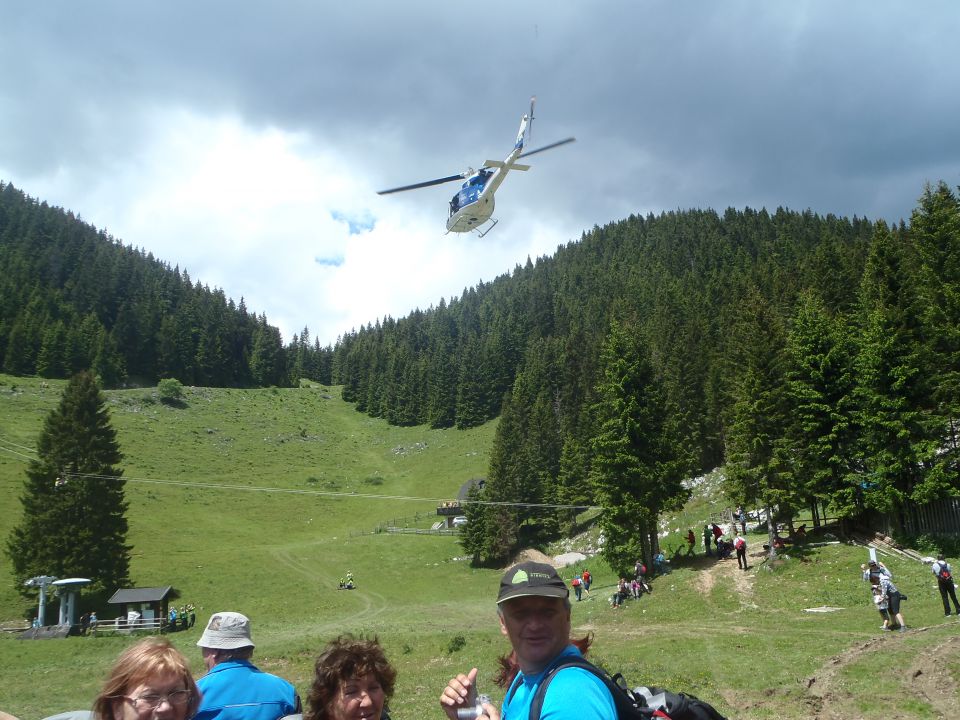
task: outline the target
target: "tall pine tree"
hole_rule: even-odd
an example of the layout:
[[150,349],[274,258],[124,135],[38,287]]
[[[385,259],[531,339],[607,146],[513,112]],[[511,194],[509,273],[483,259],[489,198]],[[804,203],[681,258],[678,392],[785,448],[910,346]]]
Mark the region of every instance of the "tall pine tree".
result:
[[122,471],[117,467],[121,454],[105,405],[105,399],[91,373],[83,372],[70,379],[58,407],[47,416],[37,446],[38,459],[30,463],[22,497],[23,517],[8,539],[7,552],[12,562],[18,587],[23,592],[23,581],[35,575],[53,575],[61,577],[85,577],[93,580],[94,589],[112,591],[129,581],[129,548],[126,544],[127,524]]
[[[784,443],[789,419],[788,400],[784,382],[784,356],[785,336],[780,318],[768,302],[756,291],[748,291],[742,317],[736,333],[739,356],[737,360],[737,375],[730,425],[726,440],[727,448],[726,483],[728,496],[746,504],[762,503],[770,519],[775,509],[780,516],[790,521],[802,495],[784,470],[789,454],[784,452]],[[774,523],[768,523],[770,551],[773,555]]]
[[605,536],[603,557],[619,573],[624,573],[642,556],[649,565],[655,550],[657,522],[660,511],[673,505],[684,493],[681,484],[685,465],[678,460],[680,448],[666,409],[666,403],[641,343],[617,322],[613,322],[601,356],[602,375],[597,390],[599,400],[594,407],[597,418],[597,433],[591,442],[594,454],[591,472],[599,500],[604,508],[600,523]]

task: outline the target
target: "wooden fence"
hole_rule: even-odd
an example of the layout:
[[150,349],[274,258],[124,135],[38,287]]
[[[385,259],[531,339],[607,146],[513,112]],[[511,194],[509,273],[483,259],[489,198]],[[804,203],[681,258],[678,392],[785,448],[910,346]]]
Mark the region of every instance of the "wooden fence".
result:
[[901,530],[908,535],[913,536],[924,534],[944,535],[949,534],[960,534],[960,498],[947,498],[921,506],[906,502],[901,506],[898,517],[889,513],[868,513],[866,518],[873,529],[881,531],[890,536]]

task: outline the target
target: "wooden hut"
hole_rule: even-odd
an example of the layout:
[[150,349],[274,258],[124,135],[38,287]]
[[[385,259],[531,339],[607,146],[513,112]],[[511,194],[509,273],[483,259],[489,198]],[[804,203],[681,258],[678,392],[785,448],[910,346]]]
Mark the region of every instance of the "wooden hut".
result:
[[[118,626],[124,624],[131,615],[137,612],[138,616],[134,625],[127,625],[128,629],[134,629],[139,628],[161,630],[166,626],[168,613],[168,605],[170,600],[174,599],[172,586],[163,587],[129,588],[117,590],[108,601],[109,604],[119,606]],[[109,618],[102,618],[101,623],[109,622]]]

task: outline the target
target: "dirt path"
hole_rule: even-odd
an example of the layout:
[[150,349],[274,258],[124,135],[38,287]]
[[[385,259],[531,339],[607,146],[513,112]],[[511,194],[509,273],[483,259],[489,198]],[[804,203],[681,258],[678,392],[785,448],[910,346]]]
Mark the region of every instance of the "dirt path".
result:
[[753,587],[756,569],[762,561],[764,556],[764,550],[752,551],[748,549],[747,556],[749,567],[748,571],[739,570],[735,556],[724,560],[719,560],[708,558],[702,558],[703,568],[696,578],[696,586],[699,592],[705,596],[709,595],[717,583],[732,585],[743,607],[756,607],[753,601]]
[[[942,628],[942,625],[910,630],[902,636],[897,633],[886,634],[859,644],[833,657],[813,676],[807,679],[807,700],[813,720],[867,720],[856,707],[856,700],[845,690],[842,675],[845,669],[856,664],[870,654],[894,650],[897,644],[910,635],[924,634]],[[911,666],[896,674],[904,683],[904,697],[929,705],[939,720],[953,719],[956,715],[956,695],[958,686],[949,669],[960,657],[960,635],[944,638],[938,638],[939,642],[917,657]],[[898,708],[891,702],[884,714],[885,720],[912,720],[917,717],[916,710]]]
[[[301,579],[318,583],[322,589],[336,592],[332,578],[316,570],[309,564],[297,558],[291,549],[278,547],[270,550],[271,555],[277,564],[281,565],[300,577]],[[355,623],[370,621],[387,610],[387,602],[384,596],[379,593],[364,587],[350,592],[350,598],[359,601],[360,607],[350,616],[350,620]],[[338,620],[316,626],[316,632],[335,631],[342,628],[343,620]]]

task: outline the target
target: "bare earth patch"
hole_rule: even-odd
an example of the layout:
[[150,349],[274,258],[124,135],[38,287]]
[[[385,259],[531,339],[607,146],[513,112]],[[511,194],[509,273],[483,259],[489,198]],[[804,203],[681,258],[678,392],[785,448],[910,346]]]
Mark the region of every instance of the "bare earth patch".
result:
[[735,556],[725,560],[714,560],[710,565],[697,575],[696,586],[701,595],[709,595],[716,583],[732,584],[743,606],[756,607],[752,601],[754,576],[753,570],[763,558],[765,553],[761,550],[752,554],[748,549],[747,557],[750,568],[746,571],[740,570],[736,562]]

